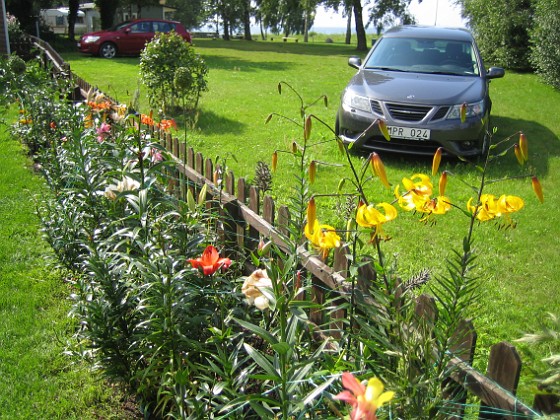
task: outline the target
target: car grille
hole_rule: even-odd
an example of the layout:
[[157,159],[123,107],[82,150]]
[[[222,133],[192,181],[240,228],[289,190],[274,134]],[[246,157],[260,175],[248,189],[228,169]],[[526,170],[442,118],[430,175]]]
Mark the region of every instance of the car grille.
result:
[[382,107],[381,109],[381,104],[377,101],[371,100],[371,107],[373,112],[377,114],[382,116],[383,114]]
[[413,122],[417,122],[422,120],[428,113],[432,109],[431,107],[417,106],[406,105],[400,104],[386,103],[387,110],[388,110],[393,120],[397,120]]

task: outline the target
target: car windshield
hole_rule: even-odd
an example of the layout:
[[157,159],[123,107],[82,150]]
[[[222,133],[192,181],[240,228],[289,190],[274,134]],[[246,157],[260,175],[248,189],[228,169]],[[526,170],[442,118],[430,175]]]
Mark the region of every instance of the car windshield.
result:
[[131,21],[126,21],[115,25],[108,30],[112,31],[117,31],[124,28],[125,27],[131,23]]
[[437,74],[479,76],[479,68],[474,48],[470,42],[440,39],[408,38],[388,38],[380,39],[364,66],[368,69],[376,69]]

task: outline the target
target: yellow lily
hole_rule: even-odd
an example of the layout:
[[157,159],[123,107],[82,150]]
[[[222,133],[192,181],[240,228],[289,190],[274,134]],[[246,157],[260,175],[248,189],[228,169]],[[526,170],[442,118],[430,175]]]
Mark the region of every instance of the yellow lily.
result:
[[[373,234],[372,239],[381,233],[383,224],[389,221],[394,220],[397,216],[397,211],[395,207],[388,203],[380,203],[376,205],[371,204],[369,205],[363,204],[358,208],[356,216],[356,223],[360,226],[375,229]],[[383,210],[383,212],[379,211],[378,208]]]
[[304,230],[305,235],[311,243],[313,247],[320,251],[323,259],[325,259],[332,248],[336,248],[340,246],[340,237],[332,226],[323,224],[322,226],[316,218],[312,225],[309,223],[306,224]]

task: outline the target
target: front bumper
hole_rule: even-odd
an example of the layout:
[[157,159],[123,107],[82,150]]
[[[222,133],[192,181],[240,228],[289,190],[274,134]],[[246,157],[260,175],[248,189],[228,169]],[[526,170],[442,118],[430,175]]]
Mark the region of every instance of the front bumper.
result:
[[[487,124],[482,121],[488,121],[488,114],[483,119],[476,117],[469,118],[463,123],[459,120],[445,118],[427,123],[416,123],[387,119],[383,117],[379,117],[374,114],[350,108],[342,104],[337,112],[337,132],[342,141],[348,144],[352,144],[352,148],[380,151],[384,151],[420,155],[432,155],[438,147],[443,147],[447,153],[452,155],[469,157],[482,155],[484,148],[484,142],[487,136]],[[373,123],[378,119],[383,119],[388,126],[430,129],[430,140],[413,140],[397,138],[391,138],[390,142],[384,138],[377,125]]]

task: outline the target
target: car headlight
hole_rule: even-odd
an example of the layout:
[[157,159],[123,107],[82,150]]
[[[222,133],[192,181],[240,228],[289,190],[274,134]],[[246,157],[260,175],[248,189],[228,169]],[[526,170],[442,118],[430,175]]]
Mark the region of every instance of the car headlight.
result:
[[87,44],[88,43],[93,43],[97,42],[100,38],[99,36],[85,36],[82,40],[82,42]]
[[343,100],[344,104],[352,108],[367,112],[372,112],[371,107],[370,99],[369,98],[357,95],[350,91],[347,91],[344,96]]
[[[480,116],[484,114],[484,98],[482,101],[467,104],[466,116],[467,118]],[[460,112],[462,105],[461,103],[460,105],[456,105],[451,108],[447,116],[447,119],[460,119]]]

